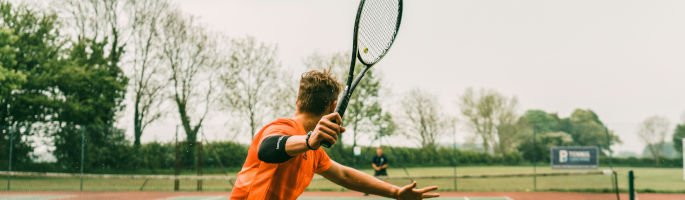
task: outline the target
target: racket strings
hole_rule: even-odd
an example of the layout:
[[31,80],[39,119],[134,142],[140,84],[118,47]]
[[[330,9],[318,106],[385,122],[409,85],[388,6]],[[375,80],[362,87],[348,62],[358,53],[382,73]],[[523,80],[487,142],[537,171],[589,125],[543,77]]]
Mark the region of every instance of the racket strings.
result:
[[358,51],[360,59],[363,63],[369,65],[374,64],[385,54],[392,44],[395,38],[397,31],[401,9],[400,4],[400,0],[366,0],[363,6],[358,27]]

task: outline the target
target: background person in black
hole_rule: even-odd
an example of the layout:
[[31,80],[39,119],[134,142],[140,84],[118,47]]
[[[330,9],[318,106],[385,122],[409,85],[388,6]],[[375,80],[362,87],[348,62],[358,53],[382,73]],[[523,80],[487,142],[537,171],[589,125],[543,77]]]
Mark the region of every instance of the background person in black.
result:
[[376,155],[373,157],[372,162],[372,167],[373,167],[375,171],[374,176],[379,177],[384,177],[388,176],[387,172],[388,164],[388,159],[383,155],[383,151],[381,147],[378,147],[376,151]]

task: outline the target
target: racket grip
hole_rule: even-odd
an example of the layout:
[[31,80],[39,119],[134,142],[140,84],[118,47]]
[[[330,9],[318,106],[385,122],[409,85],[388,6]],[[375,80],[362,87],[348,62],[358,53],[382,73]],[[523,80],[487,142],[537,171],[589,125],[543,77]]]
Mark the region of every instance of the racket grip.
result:
[[331,143],[330,143],[326,141],[322,141],[321,143],[321,147],[322,146],[326,148],[330,148],[332,146]]

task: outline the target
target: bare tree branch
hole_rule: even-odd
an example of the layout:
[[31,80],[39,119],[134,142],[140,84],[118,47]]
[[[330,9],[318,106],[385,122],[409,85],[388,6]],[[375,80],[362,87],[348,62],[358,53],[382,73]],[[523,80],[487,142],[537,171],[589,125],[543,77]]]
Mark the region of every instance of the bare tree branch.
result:
[[231,51],[229,65],[228,69],[222,71],[221,77],[222,85],[225,90],[222,95],[222,104],[228,109],[236,112],[245,119],[251,135],[253,137],[258,127],[265,123],[265,118],[269,118],[276,117],[276,114],[283,114],[287,110],[294,113],[295,95],[295,91],[292,79],[282,71],[280,63],[277,59],[276,52],[276,46],[258,42],[255,38],[251,37],[231,40]]
[[663,147],[665,144],[669,134],[670,130],[670,123],[668,119],[664,117],[660,116],[653,116],[644,120],[640,126],[638,133],[638,135],[642,141],[644,141],[647,146],[647,148],[650,153],[655,160],[657,167],[660,163],[660,159],[664,156]]

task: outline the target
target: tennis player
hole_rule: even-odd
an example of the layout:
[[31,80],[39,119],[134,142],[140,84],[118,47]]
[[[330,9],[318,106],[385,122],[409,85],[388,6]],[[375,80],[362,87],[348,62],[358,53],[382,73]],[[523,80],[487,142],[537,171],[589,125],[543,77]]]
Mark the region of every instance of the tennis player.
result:
[[[292,118],[280,118],[264,126],[255,136],[248,150],[248,154],[242,169],[238,174],[231,196],[231,200],[254,199],[294,200],[302,194],[316,173],[337,184],[349,189],[395,199],[418,199],[438,197],[439,194],[430,192],[436,190],[436,186],[426,187],[420,189],[416,188],[416,182],[400,187],[384,182],[357,170],[337,163],[329,158],[327,154],[321,147],[321,142],[325,141],[335,144],[339,137],[346,129],[341,125],[342,120],[339,114],[334,112],[336,105],[336,99],[341,89],[340,83],[327,71],[312,70],[305,73],[301,76],[297,98],[295,114]],[[277,101],[282,99],[273,99]]]

